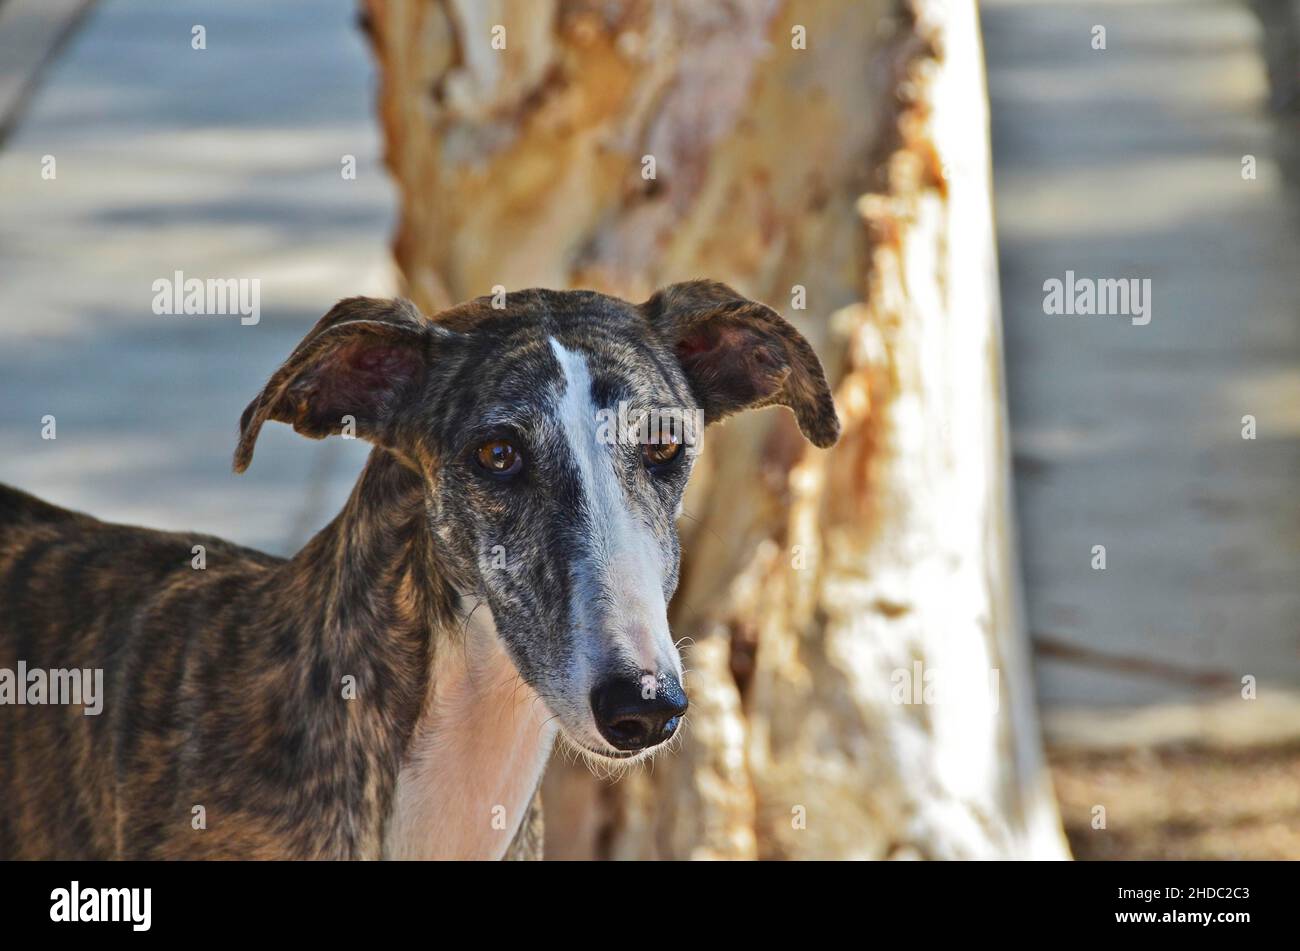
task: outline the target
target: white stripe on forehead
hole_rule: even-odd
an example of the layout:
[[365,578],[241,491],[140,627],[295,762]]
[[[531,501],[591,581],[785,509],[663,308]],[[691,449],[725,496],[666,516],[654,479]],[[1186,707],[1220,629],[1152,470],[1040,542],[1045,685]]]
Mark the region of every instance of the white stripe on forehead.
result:
[[[656,673],[676,655],[668,632],[663,588],[664,568],[661,552],[650,530],[634,515],[615,468],[615,448],[598,440],[598,420],[586,358],[550,338],[550,345],[559,364],[564,387],[556,402],[557,420],[579,477],[582,497],[589,519],[590,561],[572,566],[574,589],[573,615],[580,628],[605,639],[604,650],[592,644],[588,660],[597,665],[632,664]],[[610,605],[608,614],[598,611],[602,604]]]
[[[566,349],[555,338],[549,338],[550,346],[559,364],[563,389],[557,402],[557,419],[571,453],[572,461],[579,474],[583,497],[592,517],[609,526],[628,517],[627,506],[608,452],[597,440],[597,410],[592,393],[592,382],[587,362],[582,355]],[[601,536],[597,531],[598,541],[609,541]]]

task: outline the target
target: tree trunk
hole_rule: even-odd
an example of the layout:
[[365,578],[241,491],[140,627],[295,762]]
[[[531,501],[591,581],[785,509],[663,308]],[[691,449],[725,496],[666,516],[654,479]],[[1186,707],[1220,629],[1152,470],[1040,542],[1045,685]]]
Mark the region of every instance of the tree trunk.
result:
[[974,5],[960,0],[597,2],[538,0],[367,0],[367,20],[382,75],[380,99],[389,166],[401,189],[402,217],[394,248],[410,294],[428,312],[501,287],[589,287],[640,301],[661,284],[705,276],[779,308],[814,343],[834,384],[845,435],[830,452],[807,447],[784,411],[749,414],[712,431],[685,504],[682,582],[671,609],[674,632],[690,638],[685,652],[691,708],[681,747],[612,785],[557,757],[544,784],[547,856],[633,858],[1066,857],[1041,752],[1016,582],[982,68]]

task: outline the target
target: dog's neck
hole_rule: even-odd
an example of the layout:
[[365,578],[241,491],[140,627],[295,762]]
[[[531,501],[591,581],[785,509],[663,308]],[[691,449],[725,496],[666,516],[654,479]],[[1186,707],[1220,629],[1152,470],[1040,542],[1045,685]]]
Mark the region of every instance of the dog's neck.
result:
[[505,854],[528,809],[550,753],[555,731],[544,704],[521,678],[498,637],[488,606],[468,602],[460,643],[436,653],[427,704],[417,724],[398,777],[384,843],[384,857],[399,859],[500,859]]
[[553,740],[544,706],[519,678],[493,627],[489,610],[463,598],[449,578],[428,525],[423,479],[383,450],[374,450],[342,513],[285,566],[279,579],[281,603],[293,605],[287,623],[298,634],[304,675],[297,679],[305,708],[288,714],[309,718],[321,761],[330,763],[330,794],[341,806],[329,812],[337,838],[329,850],[356,857],[501,857],[531,800]]

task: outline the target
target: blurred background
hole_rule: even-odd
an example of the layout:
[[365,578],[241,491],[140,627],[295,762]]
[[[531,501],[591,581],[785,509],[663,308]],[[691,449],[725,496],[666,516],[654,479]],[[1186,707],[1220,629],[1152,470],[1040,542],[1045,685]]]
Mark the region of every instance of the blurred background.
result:
[[[0,0],[0,480],[107,520],[210,533],[288,556],[339,509],[367,453],[357,442],[310,442],[271,426],[247,475],[229,472],[238,413],[318,316],[343,295],[408,293],[429,312],[492,287],[591,285],[637,299],[668,280],[715,276],[792,314],[826,361],[846,423],[846,442],[823,459],[794,446],[780,418],[727,427],[724,457],[693,486],[677,630],[693,637],[692,728],[679,754],[615,784],[558,760],[547,779],[547,853],[559,857],[871,857],[1300,858],[1300,204],[1300,2],[1143,2],[835,3],[588,3],[119,0]],[[1066,274],[1152,280],[1152,322],[1045,315],[1043,283]],[[175,273],[261,280],[261,319],[156,316],[151,283]],[[912,663],[1002,674],[993,709],[913,709],[890,690]],[[57,418],[57,440],[40,438],[44,415]],[[788,554],[812,550],[811,572]]]
[[[1300,668],[1300,321],[1297,163],[1296,42],[1300,3],[1257,3],[984,4],[982,17],[989,68],[998,233],[1022,562],[1044,719],[1066,826],[1079,857],[1300,857],[1300,709],[1295,704]],[[1043,281],[1068,269],[1082,275],[1152,278],[1153,319],[1141,327],[1101,319],[1045,319],[1040,308]],[[1097,834],[1086,820],[1089,805],[1105,801],[1129,818]],[[1106,545],[1107,570],[1086,570],[1079,554]],[[1105,51],[1074,42],[1099,23],[1107,28]],[[1241,677],[1258,677],[1258,700],[1241,702]],[[1245,415],[1268,421],[1251,441],[1241,438]],[[1247,156],[1256,164],[1253,178],[1242,174]]]

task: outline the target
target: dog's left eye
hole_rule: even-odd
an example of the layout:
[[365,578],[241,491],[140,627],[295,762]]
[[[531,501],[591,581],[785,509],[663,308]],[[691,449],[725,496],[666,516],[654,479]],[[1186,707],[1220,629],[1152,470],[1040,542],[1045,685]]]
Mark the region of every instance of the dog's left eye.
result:
[[679,457],[681,450],[681,444],[674,438],[669,441],[642,445],[642,456],[646,466],[652,470],[664,467],[675,461]]
[[487,472],[498,477],[508,477],[517,474],[523,466],[523,454],[509,441],[502,439],[494,439],[483,444],[476,450],[475,457],[478,465]]

